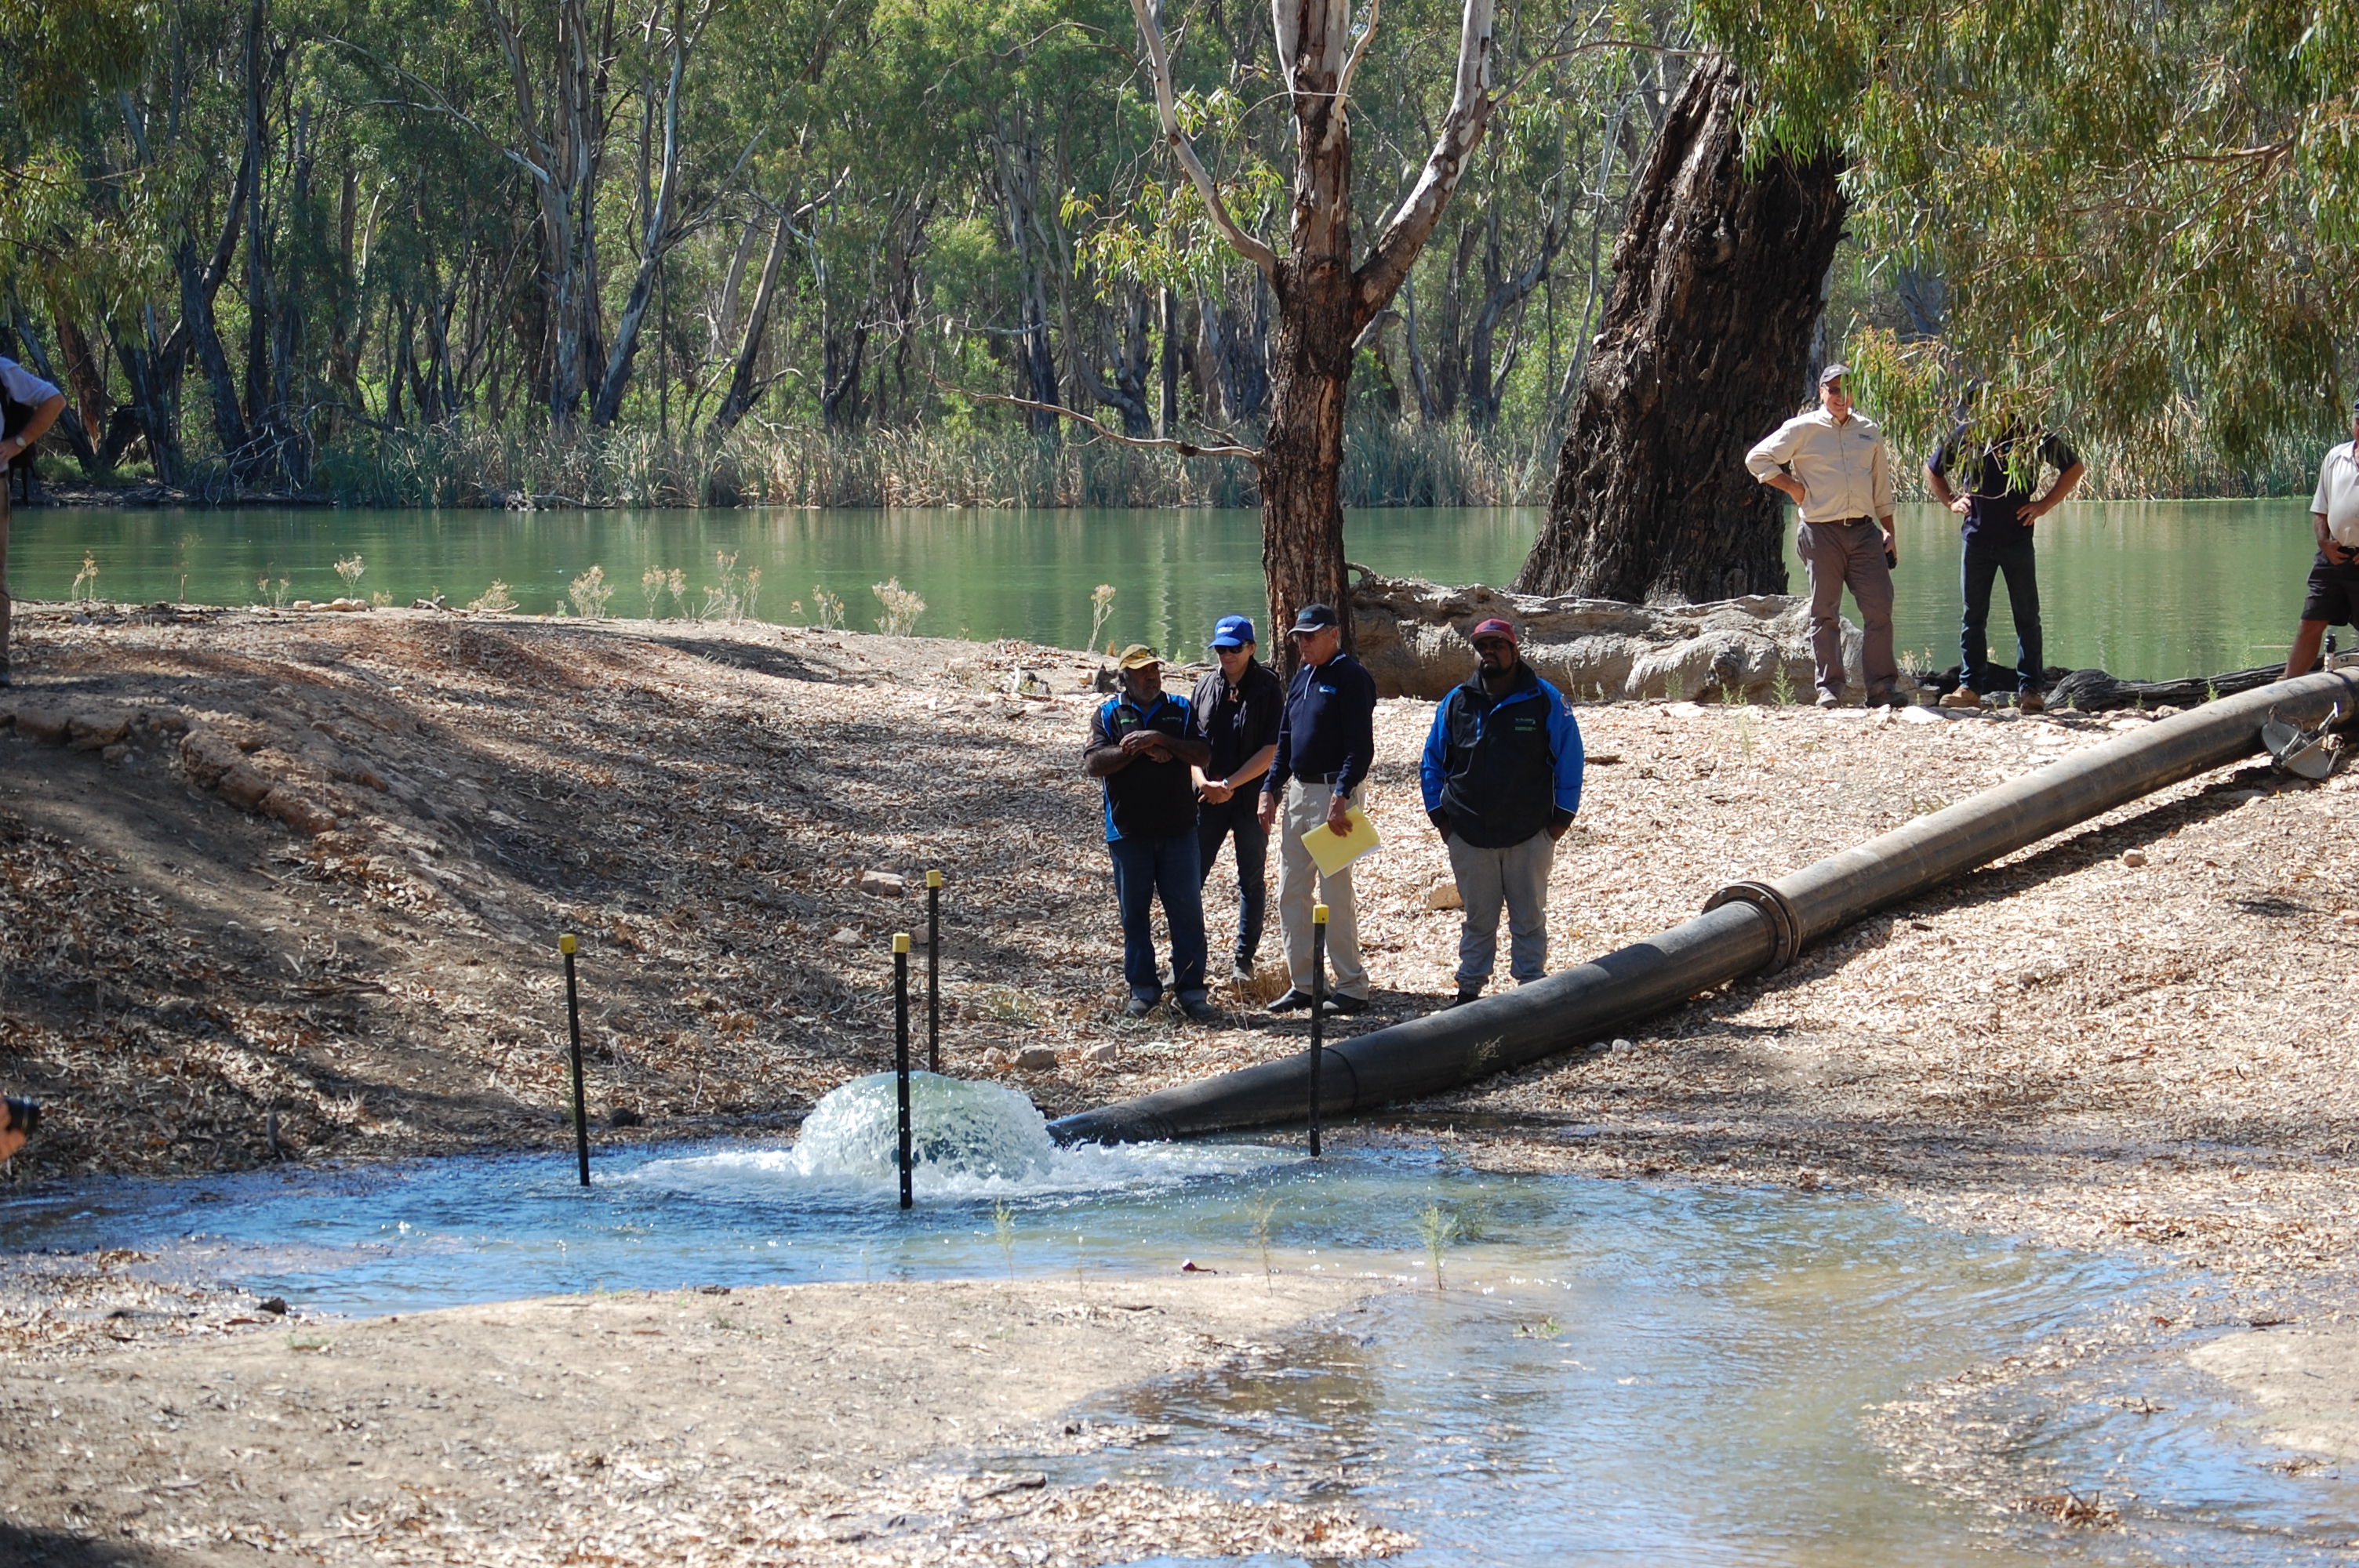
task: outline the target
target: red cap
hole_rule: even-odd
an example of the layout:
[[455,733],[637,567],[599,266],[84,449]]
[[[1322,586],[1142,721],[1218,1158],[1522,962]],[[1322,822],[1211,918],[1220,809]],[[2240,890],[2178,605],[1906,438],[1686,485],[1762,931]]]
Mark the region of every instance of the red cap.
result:
[[1505,619],[1492,618],[1477,623],[1469,635],[1470,643],[1488,635],[1503,636],[1512,645],[1519,645],[1519,640],[1513,624]]

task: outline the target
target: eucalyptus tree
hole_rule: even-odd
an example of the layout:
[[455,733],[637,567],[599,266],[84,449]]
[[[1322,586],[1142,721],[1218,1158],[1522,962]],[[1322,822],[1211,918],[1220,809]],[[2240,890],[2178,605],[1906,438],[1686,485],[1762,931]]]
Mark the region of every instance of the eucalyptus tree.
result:
[[1291,122],[1293,150],[1286,237],[1276,243],[1241,225],[1182,116],[1181,89],[1164,27],[1162,0],[1132,0],[1163,139],[1222,239],[1262,274],[1275,302],[1277,320],[1270,347],[1270,416],[1259,448],[1248,449],[1259,473],[1263,519],[1263,559],[1271,622],[1284,626],[1303,604],[1322,600],[1337,607],[1350,635],[1350,609],[1340,495],[1346,390],[1359,338],[1400,287],[1456,189],[1498,102],[1494,0],[1463,0],[1450,101],[1415,180],[1355,263],[1352,112],[1353,81],[1377,33],[1372,0],[1354,28],[1350,0],[1273,0],[1275,85]]

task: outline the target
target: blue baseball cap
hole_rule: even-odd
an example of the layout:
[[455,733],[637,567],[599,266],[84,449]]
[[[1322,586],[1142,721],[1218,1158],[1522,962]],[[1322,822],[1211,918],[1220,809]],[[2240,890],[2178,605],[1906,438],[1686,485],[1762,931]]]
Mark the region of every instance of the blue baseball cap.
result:
[[1249,618],[1239,614],[1221,618],[1207,645],[1215,649],[1230,648],[1257,644],[1254,624]]

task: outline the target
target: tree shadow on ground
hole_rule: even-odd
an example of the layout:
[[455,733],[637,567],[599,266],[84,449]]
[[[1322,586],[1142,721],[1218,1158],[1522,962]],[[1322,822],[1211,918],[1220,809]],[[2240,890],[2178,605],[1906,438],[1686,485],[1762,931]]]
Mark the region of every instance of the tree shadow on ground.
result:
[[0,1562],[24,1568],[167,1568],[177,1560],[135,1545],[98,1541],[60,1532],[0,1523]]

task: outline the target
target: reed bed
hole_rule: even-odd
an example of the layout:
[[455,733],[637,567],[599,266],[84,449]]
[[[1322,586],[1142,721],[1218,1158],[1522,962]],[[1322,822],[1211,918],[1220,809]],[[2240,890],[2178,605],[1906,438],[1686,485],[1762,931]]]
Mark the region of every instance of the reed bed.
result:
[[[752,422],[717,441],[701,436],[661,439],[652,431],[440,430],[384,432],[368,444],[323,454],[317,474],[318,497],[340,505],[539,508],[763,505],[821,508],[945,507],[1009,508],[1248,507],[1259,504],[1257,476],[1247,460],[1193,458],[1099,439],[1049,438],[1019,432],[959,433],[917,427],[846,436]],[[1554,438],[1529,431],[1473,434],[1460,427],[1375,422],[1357,427],[1347,436],[1343,497],[1346,506],[1534,504],[1545,495],[1554,460]]]

